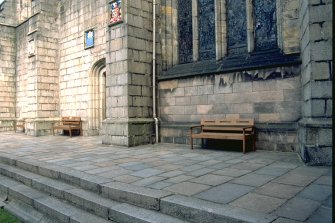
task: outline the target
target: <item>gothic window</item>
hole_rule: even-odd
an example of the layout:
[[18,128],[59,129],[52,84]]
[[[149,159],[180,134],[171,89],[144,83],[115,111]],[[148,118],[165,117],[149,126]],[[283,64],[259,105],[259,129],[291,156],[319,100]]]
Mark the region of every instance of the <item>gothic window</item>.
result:
[[[196,60],[210,60],[216,58],[215,26],[215,0],[199,0],[195,2],[194,0],[178,0],[178,17],[179,39],[179,63],[190,63]],[[195,40],[195,32],[199,39]],[[197,10],[192,10],[192,7],[197,8]]]
[[193,33],[192,26],[192,0],[181,0],[179,1],[178,2],[178,16],[179,38],[179,63],[188,63],[192,62],[193,58],[193,36],[192,31]]
[[276,5],[275,1],[271,0],[253,0],[253,6],[255,25],[255,50],[265,50],[270,49],[277,48],[277,38],[276,15]]
[[0,0],[0,12],[3,11],[4,7],[5,0]]
[[234,56],[254,52],[275,49],[278,47],[277,40],[277,35],[276,0],[225,0],[224,2],[215,0],[176,0],[178,4],[178,49],[179,63],[181,64],[214,59],[220,59],[225,56]]
[[228,54],[239,54],[247,52],[247,26],[246,5],[246,1],[244,0],[227,0],[227,33],[228,43],[227,41]]
[[216,58],[215,39],[215,19],[214,0],[199,0],[199,39],[199,59],[202,60],[207,60],[214,59]]

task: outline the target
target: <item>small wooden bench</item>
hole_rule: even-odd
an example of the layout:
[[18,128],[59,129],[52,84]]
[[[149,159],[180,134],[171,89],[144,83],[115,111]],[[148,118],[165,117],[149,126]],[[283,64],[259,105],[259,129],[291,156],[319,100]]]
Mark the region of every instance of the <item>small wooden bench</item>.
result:
[[25,120],[23,119],[19,120],[14,121],[14,127],[13,125],[14,129],[15,134],[17,130],[17,128],[22,128],[22,131],[25,132]]
[[[253,149],[255,152],[255,136],[254,119],[220,119],[216,120],[201,120],[201,125],[193,126],[190,127],[190,137],[191,149],[193,149],[193,139],[200,138],[203,147],[203,139],[220,139],[239,140],[243,141],[243,153],[247,152],[246,151],[246,143],[249,139],[253,141]],[[200,129],[200,133],[193,133],[196,128]]]
[[72,136],[72,130],[79,130],[81,137],[82,135],[82,124],[81,117],[71,116],[65,116],[67,117],[62,117],[60,122],[58,123],[54,123],[52,127],[53,135],[55,135],[55,130],[64,130],[69,131],[69,134],[71,138]]

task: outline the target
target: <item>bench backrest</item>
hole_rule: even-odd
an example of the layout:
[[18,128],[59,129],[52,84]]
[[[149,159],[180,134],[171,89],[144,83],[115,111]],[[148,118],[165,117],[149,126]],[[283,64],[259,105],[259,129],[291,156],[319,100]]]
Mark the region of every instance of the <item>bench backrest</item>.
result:
[[201,125],[218,126],[253,126],[254,124],[254,120],[252,119],[214,119],[216,120],[212,119],[213,120],[203,119],[205,120],[201,120]]
[[73,116],[65,116],[61,118],[61,121],[63,125],[80,125],[81,123],[81,117]]

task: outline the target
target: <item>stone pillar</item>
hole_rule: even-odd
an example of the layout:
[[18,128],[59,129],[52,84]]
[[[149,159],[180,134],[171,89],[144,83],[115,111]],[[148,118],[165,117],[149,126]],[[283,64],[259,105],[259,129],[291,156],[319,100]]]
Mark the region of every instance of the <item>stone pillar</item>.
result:
[[304,161],[311,165],[332,165],[332,77],[333,79],[332,69],[332,0],[308,0],[301,1],[300,12],[301,26],[301,38],[302,72],[301,80],[302,86],[302,103],[303,117],[299,124],[299,141],[301,156]]
[[126,146],[132,146],[149,143],[151,137],[153,124],[152,113],[152,82],[151,78],[152,70],[152,0],[146,0],[144,1],[124,1],[128,3],[123,5],[123,11],[124,15],[122,23],[115,25],[109,27],[107,35],[108,45],[106,63],[106,120],[103,121],[102,130],[102,143]]
[[26,134],[36,136],[47,135],[51,133],[52,123],[58,119],[59,115],[59,88],[58,84],[59,72],[58,49],[58,22],[50,23],[51,17],[55,22],[58,16],[57,11],[58,3],[54,1],[40,0],[35,6],[41,10],[39,13],[29,19],[29,23],[27,37],[27,54],[25,55],[28,59],[27,67],[31,77],[29,80],[31,88],[28,87],[29,95],[29,110],[26,122]]
[[16,97],[15,88],[16,90],[15,82],[16,78],[15,71],[15,62],[16,46],[15,42],[16,36],[15,27],[9,25],[1,24],[0,22],[0,52],[1,50],[0,57],[1,64],[0,67],[0,132],[3,131],[12,130],[13,124],[15,117],[15,95]]

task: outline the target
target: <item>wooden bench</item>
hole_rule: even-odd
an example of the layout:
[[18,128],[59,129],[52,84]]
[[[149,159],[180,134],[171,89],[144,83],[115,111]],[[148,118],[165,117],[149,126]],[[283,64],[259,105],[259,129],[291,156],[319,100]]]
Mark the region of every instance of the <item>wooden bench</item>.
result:
[[72,136],[72,131],[75,130],[79,130],[81,137],[82,135],[82,124],[81,117],[71,116],[65,116],[67,117],[62,117],[60,122],[58,123],[54,123],[52,127],[53,135],[55,135],[55,130],[64,130],[69,131],[69,134],[71,138]]
[[[193,139],[197,139],[197,138],[201,139],[201,146],[203,146],[203,139],[220,139],[239,140],[243,141],[243,153],[247,152],[246,151],[246,143],[249,139],[253,141],[253,149],[255,152],[255,136],[254,119],[220,119],[216,120],[201,120],[201,125],[193,126],[190,127],[190,140],[192,150],[193,148]],[[200,129],[200,133],[194,133],[194,129]]]
[[17,128],[22,128],[22,131],[25,132],[25,120],[23,119],[19,120],[14,121],[14,127],[13,125],[14,129],[15,134],[17,130]]

